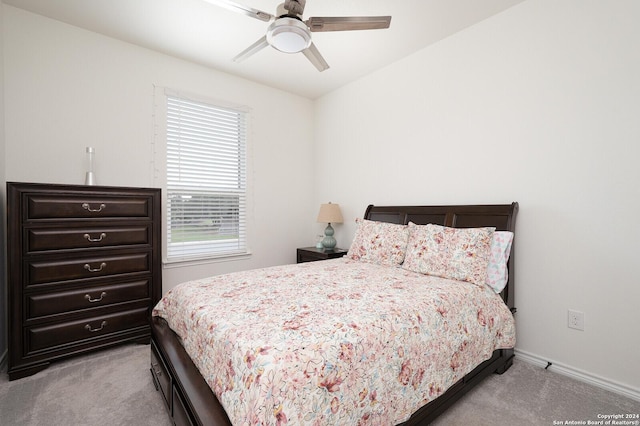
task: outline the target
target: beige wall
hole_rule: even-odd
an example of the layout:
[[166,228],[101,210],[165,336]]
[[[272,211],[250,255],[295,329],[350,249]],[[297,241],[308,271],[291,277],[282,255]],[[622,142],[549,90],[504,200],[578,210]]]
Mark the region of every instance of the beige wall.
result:
[[[316,184],[318,201],[330,198],[341,203],[347,224],[336,229],[337,240],[350,240],[354,231],[353,218],[362,215],[367,204],[520,203],[516,242],[516,313],[519,353],[541,362],[547,360],[568,373],[603,378],[607,384],[640,398],[640,353],[639,324],[640,283],[636,266],[640,228],[637,224],[640,207],[640,67],[640,2],[629,0],[605,2],[598,0],[535,0],[520,4],[316,101]],[[585,332],[567,329],[567,309],[585,312]]]
[[[0,195],[0,213],[0,219],[2,223],[0,226],[0,241],[5,241],[6,215],[5,201],[6,203],[5,166],[6,162],[5,155],[5,132],[4,119],[5,115],[4,100],[4,26],[0,24]],[[5,258],[5,243],[0,243],[0,295],[2,299],[0,302],[0,366],[4,361],[7,347],[6,336],[6,314],[7,310]],[[2,5],[0,5],[0,22],[3,22],[4,11]]]

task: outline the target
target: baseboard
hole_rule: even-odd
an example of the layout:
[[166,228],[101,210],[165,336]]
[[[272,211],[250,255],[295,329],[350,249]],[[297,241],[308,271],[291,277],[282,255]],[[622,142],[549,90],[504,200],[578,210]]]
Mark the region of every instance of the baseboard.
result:
[[521,350],[515,349],[516,358],[534,365],[543,367],[547,367],[548,363],[551,362],[550,370],[569,377],[604,389],[613,392],[617,393],[634,400],[640,401],[640,389],[631,387],[626,385],[609,380],[576,368],[559,363],[553,360],[546,359],[534,354]]

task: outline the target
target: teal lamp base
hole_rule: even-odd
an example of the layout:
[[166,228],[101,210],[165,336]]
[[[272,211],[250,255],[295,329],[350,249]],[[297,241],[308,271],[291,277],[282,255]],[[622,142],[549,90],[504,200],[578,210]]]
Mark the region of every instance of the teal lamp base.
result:
[[333,237],[334,233],[334,229],[332,227],[330,223],[329,222],[326,228],[325,227],[324,234],[325,236],[322,241],[322,246],[326,249],[333,249],[335,248],[337,243],[335,238]]

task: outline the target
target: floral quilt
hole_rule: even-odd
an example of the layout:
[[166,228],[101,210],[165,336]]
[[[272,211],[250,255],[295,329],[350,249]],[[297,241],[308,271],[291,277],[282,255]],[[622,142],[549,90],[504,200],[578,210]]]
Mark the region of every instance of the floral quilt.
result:
[[436,398],[499,348],[512,348],[515,344],[515,325],[512,315],[499,296],[488,287],[415,273],[399,267],[378,265],[342,258],[317,262],[281,266],[217,276],[181,284],[167,293],[155,308],[153,314],[164,318],[181,339],[185,348],[235,425],[393,425],[407,420],[419,407]]

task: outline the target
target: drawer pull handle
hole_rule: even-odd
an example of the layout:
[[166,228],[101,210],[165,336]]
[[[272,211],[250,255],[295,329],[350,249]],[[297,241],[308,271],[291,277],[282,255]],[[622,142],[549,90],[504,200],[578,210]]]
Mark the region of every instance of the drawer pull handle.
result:
[[82,206],[82,208],[90,212],[101,212],[105,207],[106,209],[106,205],[102,203],[100,204],[98,209],[92,209],[89,203],[83,203]]
[[162,375],[162,371],[160,370],[159,365],[158,363],[151,363],[153,372],[158,376],[158,377]]
[[107,294],[106,292],[102,292],[100,295],[100,297],[96,299],[90,298],[92,297],[88,294],[87,294],[84,296],[86,300],[87,300],[91,303],[99,302],[103,300],[103,299]]
[[100,238],[92,238],[88,233],[82,236],[90,242],[99,242],[103,240],[107,235],[106,233],[101,233],[99,237]]
[[150,370],[150,371],[152,375],[152,379],[154,386],[157,392],[159,389],[156,376],[154,375],[154,371],[151,367]]
[[99,268],[90,268],[92,267],[88,264],[84,264],[84,269],[90,272],[99,272],[103,270],[107,265],[105,262],[102,262]]
[[84,328],[89,331],[92,332],[97,332],[103,330],[106,325],[107,325],[107,321],[102,321],[100,328],[94,329],[92,328],[90,324],[86,324]]

